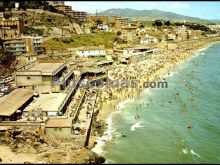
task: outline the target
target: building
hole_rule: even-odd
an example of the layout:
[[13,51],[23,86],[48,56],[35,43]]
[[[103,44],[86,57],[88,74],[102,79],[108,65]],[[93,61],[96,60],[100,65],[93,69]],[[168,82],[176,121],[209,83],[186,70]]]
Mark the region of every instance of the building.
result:
[[138,35],[137,28],[138,30],[138,26],[133,26],[130,25],[126,26],[122,26],[121,29],[121,37],[128,42],[130,42],[134,40],[135,39],[137,39]]
[[47,1],[49,5],[55,6],[60,5],[65,5],[65,2],[63,1]]
[[34,66],[33,67],[22,70],[16,71],[15,74],[15,80],[17,87],[31,88],[32,89],[39,92],[58,92],[63,89],[71,82],[67,81],[70,80],[73,76],[73,70],[69,68],[68,68],[66,63],[39,63]]
[[17,39],[15,39],[7,41],[3,43],[3,47],[8,51],[18,55],[18,54],[22,54],[27,52],[26,49],[26,45],[25,41],[21,38]]
[[42,37],[38,36],[39,37],[31,37],[25,36],[27,37],[24,37],[13,39],[6,41],[3,43],[3,47],[10,52],[14,52],[13,53],[18,55],[21,54],[35,54],[33,53],[39,54],[43,53],[45,50],[45,49],[42,45]]
[[24,109],[33,99],[34,92],[31,90],[29,89],[25,89],[19,88],[12,91],[12,92],[5,96],[0,100],[0,121],[6,121],[15,120],[19,119]]
[[152,36],[148,35],[144,36],[146,37],[141,37],[140,42],[141,45],[146,45],[147,44],[154,43],[158,42],[158,39]]
[[16,56],[16,61],[17,59],[20,63],[26,65],[24,64],[34,63],[32,62],[37,62],[38,58],[38,55],[34,54],[24,54],[20,56]]
[[100,30],[103,30],[107,32],[109,31],[109,28],[107,24],[100,24],[96,27]]
[[26,44],[26,52],[29,53],[33,53],[40,54],[44,52],[45,50],[43,46],[42,45],[42,37],[40,36],[33,37],[29,36],[25,36],[27,37],[22,37]]
[[24,23],[23,19],[17,18],[19,17],[12,17],[7,19],[3,17],[1,17],[0,20],[0,37],[4,40],[13,39],[19,37],[20,37],[20,36],[24,29]]
[[112,22],[113,23],[115,28],[120,28],[124,26],[127,26],[128,24],[128,18],[117,17],[113,17]]
[[96,15],[98,16],[88,16],[87,19],[90,20],[94,21],[96,24],[99,22],[108,24],[109,23],[108,16],[102,16],[98,15],[100,16]]
[[68,97],[67,93],[63,92],[59,93],[57,93],[39,94],[39,97],[32,102],[25,108],[23,113],[25,117],[26,116],[33,116],[34,112],[39,112],[39,114],[47,118],[55,117],[63,114],[64,112],[65,114],[65,106],[62,106],[65,101],[66,103],[66,98]]
[[71,6],[61,5],[58,5],[54,6],[54,8],[60,11],[63,11],[65,13],[72,11],[72,7]]
[[75,11],[69,11],[65,13],[71,16],[71,17],[78,21],[83,22],[86,20],[87,14],[87,13],[83,11],[79,11],[73,10]]
[[88,47],[82,47],[77,50],[76,51],[76,55],[83,57],[96,56],[104,56],[106,55],[106,51],[104,47],[105,46],[92,46]]
[[73,129],[73,118],[52,118],[48,120],[45,126],[46,134],[52,135],[53,137],[60,138],[68,138],[72,135]]

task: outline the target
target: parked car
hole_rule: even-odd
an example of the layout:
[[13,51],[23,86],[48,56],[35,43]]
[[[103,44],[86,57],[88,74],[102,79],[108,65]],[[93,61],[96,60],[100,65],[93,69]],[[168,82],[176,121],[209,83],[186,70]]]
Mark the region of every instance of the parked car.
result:
[[4,83],[10,82],[14,80],[12,77],[8,77],[4,79]]
[[0,93],[0,98],[2,98],[5,94],[4,93]]

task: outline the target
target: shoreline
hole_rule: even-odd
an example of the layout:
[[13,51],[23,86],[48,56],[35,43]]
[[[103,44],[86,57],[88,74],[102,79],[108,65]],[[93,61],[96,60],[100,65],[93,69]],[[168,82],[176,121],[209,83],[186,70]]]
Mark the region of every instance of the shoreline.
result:
[[[111,100],[107,103],[104,103],[103,106],[98,115],[96,121],[102,121],[106,124],[107,128],[104,129],[104,133],[99,136],[94,137],[96,144],[91,150],[100,156],[104,157],[104,153],[103,146],[105,145],[106,141],[108,141],[112,139],[111,135],[112,127],[112,116],[116,113],[120,113],[121,106],[127,102],[138,99],[142,93],[146,90],[149,92],[151,88],[130,88],[126,89],[123,89],[121,93],[118,96],[116,100]],[[212,40],[212,38],[204,41],[199,41],[195,44],[199,44],[195,47],[193,47],[189,49],[185,52],[178,51],[173,53],[171,51],[172,56],[178,55],[179,58],[174,60],[169,61],[149,75],[143,75],[143,78],[140,79],[140,83],[142,83],[146,81],[154,81],[161,80],[161,77],[166,77],[166,78],[170,76],[170,71],[179,67],[184,63],[188,61],[195,56],[192,55],[200,51],[203,51],[203,49],[207,49],[214,44],[220,42],[220,38],[214,38],[214,40]],[[164,50],[161,51],[166,51],[155,55],[158,56],[164,56],[164,55],[167,50],[169,54],[169,50],[162,49]],[[140,62],[145,63],[149,60],[149,59]],[[176,44],[179,46],[181,42]],[[192,41],[186,41],[189,42],[194,42]]]

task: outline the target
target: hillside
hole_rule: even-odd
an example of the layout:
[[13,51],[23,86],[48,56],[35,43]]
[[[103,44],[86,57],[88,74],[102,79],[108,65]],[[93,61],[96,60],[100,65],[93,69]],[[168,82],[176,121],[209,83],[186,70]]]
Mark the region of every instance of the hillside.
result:
[[120,9],[112,8],[114,9],[109,9],[105,11],[97,13],[100,15],[115,16],[119,16],[133,18],[138,18],[142,20],[154,20],[159,19],[177,21],[182,21],[184,20],[192,22],[205,22],[203,23],[211,22],[210,20],[206,20],[195,17],[186,16],[170,12],[168,12],[157,10],[137,10],[125,8],[126,9]]
[[55,51],[66,50],[69,48],[74,48],[82,46],[92,46],[105,45],[106,48],[110,48],[113,46],[113,42],[117,39],[117,36],[113,33],[101,33],[97,34],[93,34],[77,35],[69,37],[64,37],[62,41],[62,38],[55,38],[48,40],[44,41],[43,44],[46,47],[47,51]]
[[76,23],[76,21],[68,16],[66,15],[61,14],[47,11],[40,9],[26,9],[25,11],[21,10],[22,11],[11,11],[9,12],[13,15],[16,15],[23,19],[24,19],[25,25],[25,29],[24,34],[26,35],[30,35],[30,33],[36,33],[39,35],[43,35],[41,34],[48,35],[54,35],[61,34],[62,32],[62,27],[63,29],[63,34],[74,34],[76,33],[74,28],[72,27],[72,23]]

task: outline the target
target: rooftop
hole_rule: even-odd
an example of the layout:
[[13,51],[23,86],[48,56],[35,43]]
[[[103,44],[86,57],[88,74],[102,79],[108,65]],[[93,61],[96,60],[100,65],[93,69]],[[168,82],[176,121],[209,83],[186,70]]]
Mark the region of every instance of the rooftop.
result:
[[5,44],[14,44],[15,42],[15,44],[19,43],[23,43],[25,42],[20,39],[16,40],[17,39],[14,40],[6,41]]
[[72,124],[73,118],[50,118],[47,122],[45,126],[47,128],[57,128],[59,127],[64,128],[68,128],[72,126]]
[[95,67],[87,67],[83,70],[84,74],[85,72],[94,73],[98,73],[105,72],[105,70],[101,68]]
[[12,92],[4,97],[0,100],[0,116],[10,116],[17,110],[32,97],[34,92],[32,90],[28,89],[19,88],[12,91]]
[[61,66],[65,63],[39,63],[33,67],[28,70],[31,71],[41,71],[43,73],[52,73],[58,69],[58,68],[63,67]]
[[40,94],[40,96],[31,103],[24,111],[29,111],[33,109],[42,108],[42,111],[53,112],[58,112],[59,108],[58,110],[59,107],[62,103],[67,94],[65,93],[51,93],[49,94]]

